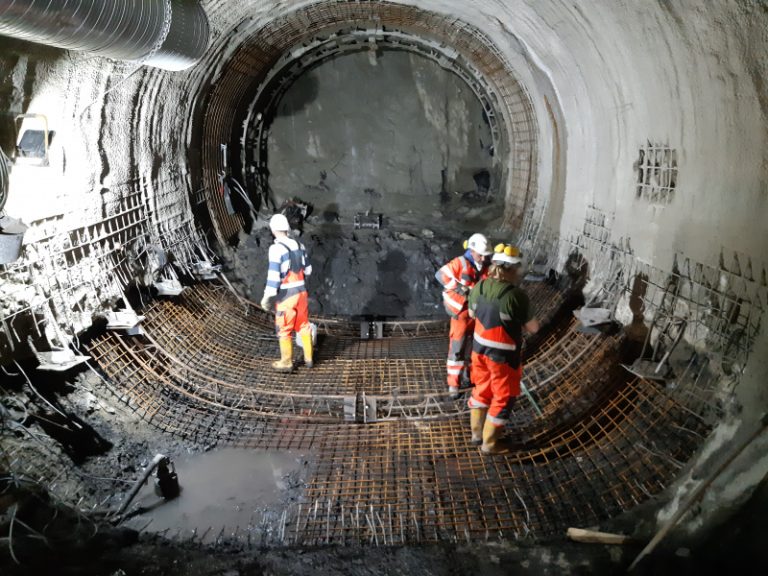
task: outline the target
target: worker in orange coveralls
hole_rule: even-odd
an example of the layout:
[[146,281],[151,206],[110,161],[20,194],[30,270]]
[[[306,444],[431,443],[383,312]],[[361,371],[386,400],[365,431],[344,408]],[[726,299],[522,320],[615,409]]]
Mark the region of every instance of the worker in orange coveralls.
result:
[[495,247],[488,278],[480,281],[470,293],[468,299],[469,315],[475,319],[471,363],[472,377],[475,385],[468,403],[471,413],[471,442],[480,445],[482,454],[506,454],[510,449],[500,439],[513,406],[521,391],[522,363],[521,359],[522,337],[523,332],[536,333],[539,329],[539,321],[532,316],[528,295],[516,285],[521,281],[522,261],[520,251],[514,246],[500,244]]
[[282,372],[289,372],[293,370],[292,336],[294,331],[299,334],[303,348],[305,365],[310,369],[313,365],[313,348],[311,327],[308,318],[308,297],[305,285],[305,277],[310,275],[312,270],[303,244],[289,237],[290,226],[285,214],[276,214],[271,217],[269,225],[275,239],[269,250],[269,266],[265,290],[260,305],[266,310],[270,310],[273,299],[277,300],[275,320],[280,349],[281,359],[272,363],[273,368]]
[[469,367],[469,358],[471,342],[469,338],[473,331],[474,321],[468,316],[466,300],[469,292],[487,273],[487,258],[491,253],[487,239],[483,234],[475,233],[464,243],[465,253],[453,259],[439,269],[435,276],[443,287],[443,300],[446,311],[450,316],[449,347],[447,361],[447,385],[451,398],[458,398],[460,386],[470,386]]

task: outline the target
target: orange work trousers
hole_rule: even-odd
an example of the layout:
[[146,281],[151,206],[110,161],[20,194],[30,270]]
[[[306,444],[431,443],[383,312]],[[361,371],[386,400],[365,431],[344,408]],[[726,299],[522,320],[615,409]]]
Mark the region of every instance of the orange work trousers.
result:
[[304,291],[279,301],[276,306],[276,313],[275,317],[276,331],[279,339],[288,339],[292,337],[293,332],[304,333],[310,329],[308,317],[308,293]]
[[474,328],[474,319],[470,318],[467,310],[462,310],[455,319],[451,316],[449,334],[449,347],[447,361],[447,383],[449,387],[459,388],[462,374],[463,372],[468,378],[471,345]]
[[488,408],[487,418],[496,426],[504,426],[508,420],[511,408],[521,391],[522,364],[516,368],[504,362],[497,362],[487,356],[473,351],[471,356],[472,378],[474,385],[468,404],[469,408]]

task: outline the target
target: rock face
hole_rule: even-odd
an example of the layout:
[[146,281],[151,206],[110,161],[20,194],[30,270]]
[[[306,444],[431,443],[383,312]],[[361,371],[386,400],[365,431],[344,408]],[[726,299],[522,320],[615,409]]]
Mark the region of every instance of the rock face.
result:
[[[491,131],[480,102],[463,80],[427,58],[402,51],[387,50],[372,61],[366,53],[354,53],[336,58],[302,74],[284,95],[269,128],[268,151],[269,183],[278,203],[296,194],[322,208],[329,205],[346,214],[369,210],[381,212],[395,219],[415,210],[424,213],[439,208],[446,196],[478,190],[475,178],[479,173],[488,176],[498,162],[493,155]],[[497,196],[499,183],[497,174],[493,183]],[[481,188],[487,195],[491,181]]]
[[[459,233],[455,235],[408,233],[385,228],[378,230],[357,230],[335,223],[315,223],[311,217],[304,225],[304,233],[297,238],[305,245],[313,266],[313,273],[307,282],[310,301],[310,313],[349,316],[366,315],[391,318],[444,317],[440,285],[434,277],[437,270],[450,259],[463,253],[462,244],[470,232]],[[273,238],[267,229],[259,229],[247,236],[228,261],[236,282],[250,299],[257,301],[261,298],[266,281],[268,248]]]

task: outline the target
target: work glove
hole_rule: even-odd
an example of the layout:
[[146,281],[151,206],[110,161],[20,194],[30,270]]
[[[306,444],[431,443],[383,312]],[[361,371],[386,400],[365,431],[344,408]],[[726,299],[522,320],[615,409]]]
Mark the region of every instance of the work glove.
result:
[[260,305],[263,309],[268,311],[271,309],[272,305],[272,301],[273,297],[264,295],[261,300]]

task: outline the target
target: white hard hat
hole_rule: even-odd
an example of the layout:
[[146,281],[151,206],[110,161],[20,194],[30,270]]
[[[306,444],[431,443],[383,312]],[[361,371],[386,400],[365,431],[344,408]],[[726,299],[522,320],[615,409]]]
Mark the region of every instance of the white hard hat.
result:
[[290,231],[290,226],[288,220],[285,215],[277,213],[273,215],[270,219],[269,224],[271,231],[279,231],[286,232]]
[[492,252],[489,248],[487,239],[484,235],[479,233],[475,233],[468,239],[467,246],[470,249],[484,256],[491,254]]

